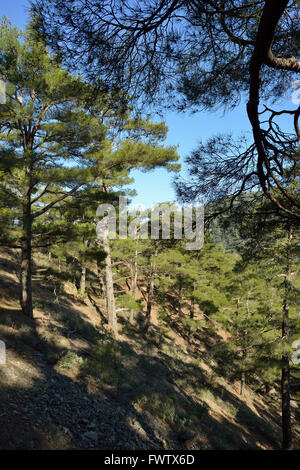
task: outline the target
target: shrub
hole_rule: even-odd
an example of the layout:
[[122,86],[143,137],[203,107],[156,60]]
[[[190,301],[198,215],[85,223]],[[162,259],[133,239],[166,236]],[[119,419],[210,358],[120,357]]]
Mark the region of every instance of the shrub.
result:
[[174,424],[176,419],[176,415],[177,401],[175,396],[171,394],[154,392],[148,395],[144,394],[141,395],[135,399],[135,403],[141,408],[148,411],[153,414],[159,417],[163,420],[170,425]]
[[86,359],[83,364],[83,370],[87,373],[95,377],[100,378],[104,382],[111,385],[116,385],[118,382],[121,369],[121,361],[120,357],[124,352],[122,348],[113,340],[110,340],[102,342],[93,348],[90,353],[90,357]]
[[59,369],[72,369],[79,366],[83,364],[84,362],[83,358],[79,356],[74,352],[68,350],[58,362],[58,365]]

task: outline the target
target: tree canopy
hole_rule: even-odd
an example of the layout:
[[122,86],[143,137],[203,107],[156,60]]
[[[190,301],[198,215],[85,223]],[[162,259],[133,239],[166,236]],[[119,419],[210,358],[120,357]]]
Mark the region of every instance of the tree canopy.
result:
[[[266,1],[227,0],[209,1],[162,0],[128,1],[86,1],[36,0],[32,9],[35,28],[70,66],[82,69],[91,80],[100,79],[108,86],[124,88],[139,98],[143,97],[152,103],[155,96],[158,103],[184,110],[195,110],[210,109],[223,106],[231,108],[238,104],[242,96],[247,96],[247,112],[253,135],[253,142],[242,151],[236,164],[235,185],[240,193],[252,186],[259,187],[276,206],[279,213],[283,216],[300,218],[299,198],[289,192],[286,185],[292,172],[299,171],[298,158],[295,154],[299,132],[298,121],[300,110],[262,108],[263,100],[273,102],[283,96],[300,70],[300,64],[296,57],[299,37],[299,12],[296,1],[281,0],[276,2]],[[278,123],[278,117],[284,114],[291,118],[292,132],[283,132]],[[280,202],[274,193],[275,187],[285,198]],[[214,161],[216,153],[215,148],[210,160]]]
[[[124,108],[118,97],[106,94],[94,94],[94,89],[81,78],[71,74],[61,67],[56,56],[49,54],[43,41],[35,37],[30,26],[24,33],[4,19],[0,27],[0,45],[2,56],[0,75],[7,84],[7,99],[0,109],[0,138],[1,174],[0,193],[3,203],[0,207],[2,227],[1,244],[21,249],[21,284],[22,288],[21,303],[24,313],[32,317],[31,280],[31,247],[50,245],[49,234],[66,234],[66,228],[57,220],[45,219],[39,224],[39,218],[58,206],[62,207],[70,198],[87,191],[90,195],[92,205],[95,199],[100,203],[103,198],[104,187],[128,183],[128,173],[135,167],[145,171],[160,166],[178,171],[178,156],[174,147],[162,147],[161,142],[166,136],[167,128],[164,123],[152,123],[149,118],[132,118],[130,107]],[[45,222],[48,226],[45,231]]]

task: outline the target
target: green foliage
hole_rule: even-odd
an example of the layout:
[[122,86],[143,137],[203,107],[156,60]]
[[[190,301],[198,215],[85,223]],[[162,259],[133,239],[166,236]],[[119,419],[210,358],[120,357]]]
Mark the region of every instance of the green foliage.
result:
[[63,370],[66,369],[76,369],[74,368],[79,367],[84,363],[84,359],[76,354],[75,352],[70,351],[66,351],[66,352],[60,359],[57,364],[58,368]]
[[229,342],[219,341],[214,347],[212,353],[213,359],[217,362],[216,373],[222,377],[224,377],[228,380],[232,381],[239,378],[239,355],[237,350],[235,346]]
[[84,360],[82,371],[91,375],[110,385],[117,385],[119,381],[119,377],[121,370],[121,357],[123,353],[123,349],[115,342],[110,340],[100,342],[97,346],[92,349],[88,358]]
[[186,317],[187,318],[183,318],[182,321],[183,325],[188,328],[191,332],[195,333],[199,328],[200,327],[204,325],[204,321]]
[[142,302],[143,301],[134,299],[130,294],[126,293],[125,294],[119,295],[116,300],[116,304],[118,308],[129,310],[134,310],[136,313],[142,310]]
[[175,395],[164,393],[153,392],[149,394],[142,394],[135,398],[135,404],[139,407],[157,416],[163,420],[170,425],[174,425],[176,419],[177,405],[177,399]]

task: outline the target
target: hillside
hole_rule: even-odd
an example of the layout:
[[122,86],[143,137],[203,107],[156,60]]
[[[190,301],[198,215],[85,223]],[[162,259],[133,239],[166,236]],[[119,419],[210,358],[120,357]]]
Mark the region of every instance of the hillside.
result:
[[[79,299],[75,286],[67,281],[59,288],[52,278],[43,274],[47,266],[47,259],[41,255],[36,255],[33,278],[34,323],[23,316],[18,303],[18,269],[15,252],[1,252],[0,263],[0,337],[7,345],[7,365],[0,368],[0,413],[1,419],[0,448],[5,449],[188,449],[280,449],[280,409],[279,394],[273,388],[266,396],[257,384],[257,391],[246,386],[244,396],[239,395],[239,383],[227,381],[220,373],[220,367],[214,354],[214,347],[219,340],[226,340],[228,333],[208,319],[192,338],[187,338],[179,324],[170,298],[167,315],[162,319],[155,304],[153,311],[153,325],[147,335],[141,335],[138,322],[131,324],[126,320],[124,312],[119,311],[120,334],[116,341],[110,340],[106,330],[103,300],[94,292],[83,299]],[[300,444],[300,428],[294,430],[295,448]],[[299,408],[294,403],[293,414]]]

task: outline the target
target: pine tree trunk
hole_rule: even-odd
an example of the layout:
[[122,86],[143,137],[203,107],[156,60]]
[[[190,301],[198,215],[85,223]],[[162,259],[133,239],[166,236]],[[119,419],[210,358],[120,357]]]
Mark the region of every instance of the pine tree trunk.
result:
[[100,286],[101,294],[105,299],[106,297],[106,293],[105,282],[104,278],[105,276],[103,272],[103,270],[98,260],[97,262],[97,274]]
[[288,355],[283,355],[282,358],[283,364],[281,374],[281,385],[282,407],[282,449],[287,450],[291,449],[292,445],[292,437],[291,420],[290,397],[290,380],[289,359]]
[[[242,357],[241,366],[242,368],[241,372],[240,391],[240,395],[243,396],[246,383],[246,372],[245,367],[246,365],[247,353],[245,349],[243,349],[242,353]],[[244,333],[245,343],[247,339],[247,332],[244,332]]]
[[267,396],[270,392],[271,387],[269,382],[268,382],[266,383],[265,384],[265,393]]
[[32,271],[31,248],[31,234],[27,230],[27,237],[21,240],[21,295],[20,302],[23,314],[30,318],[33,318],[32,292]]
[[[135,299],[137,283],[138,273],[138,268],[137,261],[138,253],[137,248],[135,251],[133,267],[132,272],[131,292],[132,297]],[[130,316],[129,318],[131,323],[133,323],[134,319],[134,312],[135,312],[132,308],[130,311]]]
[[86,289],[86,268],[83,264],[81,270],[80,290],[80,293],[83,297],[85,295]]
[[245,383],[246,381],[245,371],[242,371],[241,377],[240,388],[240,395],[243,396],[244,394]]
[[194,319],[195,313],[195,307],[193,301],[194,300],[191,300],[190,311],[190,316],[189,314],[190,319]]
[[151,314],[153,297],[154,289],[154,267],[152,263],[151,266],[151,271],[150,278],[147,291],[147,304],[145,322],[145,331],[148,331],[149,328],[151,323]]
[[[245,370],[247,355],[246,345],[248,345],[248,335],[247,330],[243,330],[243,336],[244,348],[242,351],[242,367],[241,378],[240,395],[243,396],[246,382],[246,372]],[[249,301],[249,297],[251,293],[251,292],[248,291],[247,295],[246,306],[246,318],[248,319],[250,316]]]
[[194,319],[195,313],[194,294],[195,296],[195,279],[193,282],[193,295],[191,299],[190,312],[190,319]]
[[108,320],[108,326],[110,330],[114,337],[116,337],[118,333],[117,324],[117,320],[115,302],[113,280],[112,264],[111,257],[110,246],[108,237],[103,238],[103,248],[106,255],[105,262],[105,269],[106,291],[106,301]]
[[[282,415],[282,450],[288,450],[292,448],[292,437],[291,418],[290,395],[290,376],[289,355],[285,353],[282,356],[281,385]],[[292,262],[291,245],[293,234],[292,226],[290,226],[288,233],[286,274],[284,284],[285,292],[283,306],[282,334],[282,338],[288,339],[289,334],[289,297],[291,289],[291,274]]]
[[23,235],[21,241],[21,262],[20,285],[20,302],[23,314],[30,318],[33,318],[32,291],[32,225],[31,202],[31,161],[29,155],[26,170],[26,185],[24,189],[23,204]]
[[181,276],[179,276],[179,280],[178,295],[178,313],[180,317],[183,316],[182,308],[181,304],[182,290],[182,280]]
[[[147,292],[147,304],[145,322],[145,331],[147,332],[150,326],[151,322],[151,314],[153,298],[154,291],[155,271],[155,264],[151,261],[150,268],[150,277]],[[156,244],[154,255],[154,257],[157,257],[158,252],[158,248]]]

